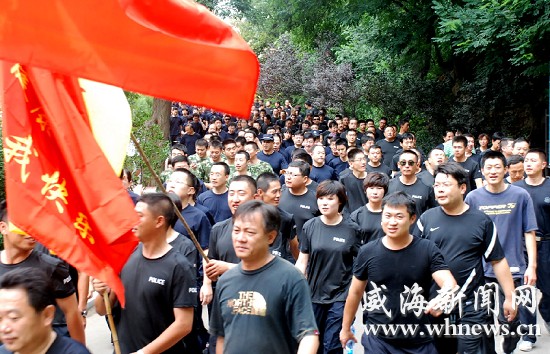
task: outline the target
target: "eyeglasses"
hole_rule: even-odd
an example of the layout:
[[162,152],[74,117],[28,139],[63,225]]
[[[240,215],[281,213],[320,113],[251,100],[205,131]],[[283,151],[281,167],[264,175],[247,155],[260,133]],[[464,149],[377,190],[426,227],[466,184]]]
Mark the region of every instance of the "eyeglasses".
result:
[[179,184],[183,184],[188,186],[189,187],[195,187],[186,183],[188,182],[186,182],[182,180],[167,180],[167,185],[168,183]]
[[352,161],[359,162],[366,162],[367,160],[367,158],[357,158]]
[[416,163],[416,161],[410,160],[407,161],[403,160],[401,161],[399,161],[399,165],[402,166],[408,165],[409,166],[414,166]]

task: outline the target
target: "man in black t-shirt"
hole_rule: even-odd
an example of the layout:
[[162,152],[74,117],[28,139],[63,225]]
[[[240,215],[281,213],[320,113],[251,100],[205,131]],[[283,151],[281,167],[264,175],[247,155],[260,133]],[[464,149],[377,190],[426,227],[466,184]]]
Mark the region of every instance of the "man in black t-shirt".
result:
[[388,165],[381,163],[382,157],[382,151],[380,146],[376,144],[370,146],[368,153],[368,162],[366,168],[367,173],[374,172],[378,172],[386,174],[388,177],[392,177],[392,173],[391,169]]
[[302,228],[306,221],[314,217],[319,215],[319,210],[314,192],[307,188],[306,183],[308,179],[310,171],[310,167],[306,162],[300,161],[294,161],[290,163],[285,175],[285,181],[286,187],[282,192],[280,200],[280,208],[294,216],[298,238],[299,241],[302,233]]
[[0,348],[0,354],[11,354],[15,353],[22,354],[40,353],[49,354],[67,353],[76,354],[91,354],[83,345],[70,338],[57,335],[52,328],[55,310],[55,303],[54,290],[49,277],[43,270],[23,267],[19,267],[4,274],[0,279],[0,317],[2,324],[0,328],[0,343],[4,343]]
[[[141,243],[132,254],[123,268],[120,276],[126,292],[126,303],[121,312],[121,317],[117,327],[122,353],[185,353],[185,345],[182,339],[191,331],[194,317],[193,312],[197,302],[196,274],[194,269],[184,256],[166,242],[166,234],[174,218],[174,211],[170,197],[160,193],[151,193],[142,195],[135,209],[141,220],[134,230]],[[110,292],[107,286],[97,279],[93,280],[94,289],[101,295],[107,291],[113,304],[116,300],[115,292]],[[102,296],[98,296],[94,302],[98,314],[105,315],[106,311]]]
[[465,136],[460,135],[454,137],[452,141],[452,145],[454,156],[449,159],[450,162],[456,162],[466,171],[467,175],[466,185],[466,189],[465,196],[472,190],[483,187],[482,181],[482,177],[480,168],[478,163],[471,157],[466,157],[466,148],[468,141]]
[[[438,314],[433,301],[428,304],[425,298],[429,294],[432,278],[446,292],[455,287],[456,283],[436,245],[431,241],[414,237],[408,231],[416,220],[414,200],[404,192],[396,192],[385,197],[383,202],[382,219],[382,227],[385,233],[384,237],[362,246],[354,264],[353,276],[346,302],[340,339],[343,348],[349,340],[357,341],[350,329],[358,307],[366,288],[368,287],[366,308],[368,313],[366,326],[405,324],[422,326],[429,322],[425,313]],[[407,335],[399,330],[393,335],[382,332],[365,334],[361,340],[366,353],[437,353],[431,336],[423,335],[425,331]],[[421,290],[415,297],[417,303],[421,302],[425,305],[416,310],[406,305],[413,288]],[[380,301],[371,301],[378,294]]]
[[[440,249],[464,296],[461,301],[462,307],[461,312],[456,307],[454,313],[450,320],[456,324],[479,325],[490,324],[492,319],[483,308],[476,310],[474,293],[480,289],[485,283],[483,268],[483,260],[492,264],[496,276],[504,291],[506,298],[503,310],[507,316],[515,316],[515,311],[512,307],[512,294],[514,290],[514,283],[500,243],[497,236],[497,231],[491,219],[481,211],[469,207],[462,199],[467,190],[467,173],[459,164],[451,162],[440,165],[435,169],[434,191],[440,206],[427,211],[418,219],[415,232],[417,236],[432,240]],[[494,349],[494,339],[490,336],[481,335],[475,336],[460,335],[456,337],[437,337],[436,342],[439,353],[473,353],[479,350],[483,353],[492,353]],[[441,317],[438,322],[444,323]]]
[[390,181],[388,192],[403,191],[410,195],[416,201],[416,215],[420,215],[428,209],[436,206],[436,204],[432,187],[425,184],[415,175],[419,168],[419,158],[416,152],[409,150],[404,150],[401,154],[399,160],[399,167],[401,171],[401,176],[395,178]]
[[395,126],[391,125],[386,127],[384,131],[384,139],[379,140],[375,143],[381,148],[383,156],[382,163],[383,163],[390,168],[392,158],[399,149],[401,148],[400,143],[396,136]]
[[[544,176],[544,171],[547,166],[547,155],[543,150],[537,149],[531,149],[526,153],[524,161],[526,178],[513,184],[526,190],[532,198],[536,216],[538,229],[536,232],[537,250],[537,287],[542,293],[539,304],[539,311],[547,330],[550,329],[550,179]],[[525,341],[530,341],[531,338],[524,338]]]
[[85,344],[85,337],[82,316],[78,308],[75,288],[73,284],[68,265],[61,260],[38,251],[35,248],[37,242],[28,235],[18,233],[14,231],[10,230],[6,201],[0,202],[0,231],[3,237],[5,249],[0,252],[0,276],[9,271],[15,269],[22,267],[27,267],[35,269],[42,269],[54,283],[54,295],[56,299],[56,304],[65,316],[66,324],[56,324],[55,329],[60,335],[67,335],[67,330],[72,338],[84,344]]
[[367,174],[366,169],[367,159],[364,153],[360,149],[354,148],[349,150],[348,155],[348,160],[350,164],[351,171],[352,172],[340,178],[340,182],[344,185],[348,199],[346,206],[348,213],[351,213],[358,209],[366,204],[367,200],[363,187],[363,182]]
[[305,279],[291,264],[269,253],[269,245],[275,240],[280,224],[279,213],[275,207],[259,201],[250,201],[240,206],[234,216],[234,225],[232,235],[232,242],[235,251],[241,262],[235,267],[223,274],[218,283],[211,316],[210,329],[213,335],[217,337],[217,350],[228,354],[255,353],[315,353],[319,344],[318,332],[311,303],[309,288]]
[[281,185],[279,179],[275,174],[266,172],[261,174],[257,180],[257,193],[259,198],[266,203],[275,206],[280,213],[281,221],[281,226],[277,236],[270,248],[271,253],[287,260],[292,263],[295,263],[299,253],[298,242],[296,234],[296,226],[293,215],[279,208],[279,204],[281,195]]

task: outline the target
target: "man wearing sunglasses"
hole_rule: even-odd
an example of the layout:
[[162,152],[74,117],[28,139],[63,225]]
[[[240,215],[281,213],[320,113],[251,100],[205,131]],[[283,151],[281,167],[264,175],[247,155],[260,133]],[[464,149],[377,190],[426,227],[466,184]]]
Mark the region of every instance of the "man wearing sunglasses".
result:
[[423,212],[433,207],[437,206],[434,195],[433,187],[425,185],[416,175],[420,168],[418,154],[412,150],[405,150],[399,155],[398,166],[402,175],[391,180],[389,185],[388,194],[398,191],[403,191],[412,197],[416,203],[416,209],[417,215],[422,215]]

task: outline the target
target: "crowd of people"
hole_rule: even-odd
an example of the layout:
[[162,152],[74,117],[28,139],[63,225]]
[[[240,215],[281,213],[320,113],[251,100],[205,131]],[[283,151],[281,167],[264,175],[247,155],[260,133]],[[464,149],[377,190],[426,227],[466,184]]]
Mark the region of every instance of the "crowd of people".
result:
[[[495,353],[494,332],[433,335],[423,330],[430,325],[491,325],[495,318],[510,330],[504,336],[502,351],[531,350],[537,339],[534,330],[522,334],[518,328],[536,327],[537,310],[549,329],[550,320],[550,183],[545,176],[547,156],[543,150],[530,147],[527,140],[498,133],[473,135],[456,128],[443,133],[441,144],[423,152],[406,118],[393,124],[387,119],[358,119],[341,115],[330,116],[307,101],[303,110],[287,101],[283,104],[257,101],[247,121],[174,102],[171,112],[170,153],[161,174],[168,194],[131,192],[131,173],[124,171],[121,178],[135,203],[140,220],[134,231],[141,242],[120,273],[126,292],[126,307],[120,310],[115,294],[101,280],[93,279],[93,287],[100,295],[107,293],[115,307],[115,321],[123,353],[342,353],[342,349],[359,339],[366,353]],[[75,287],[63,290],[66,269],[35,249],[31,238],[9,231],[7,213],[2,209],[0,227],[7,243],[0,262],[0,275],[27,261],[35,258],[48,264],[58,283],[60,300],[74,297]],[[8,352],[27,353],[9,335],[0,303],[1,338]],[[189,235],[193,234],[209,258],[202,260]],[[365,328],[352,328],[360,305]],[[542,292],[540,303],[526,295],[536,287]],[[107,313],[101,295],[95,301],[97,313]],[[77,339],[80,333],[73,324],[64,330]],[[209,319],[206,327],[201,317],[203,306],[208,306]],[[414,333],[386,326],[416,326]],[[176,217],[172,203],[180,210],[186,225]],[[5,284],[0,280],[0,299]]]

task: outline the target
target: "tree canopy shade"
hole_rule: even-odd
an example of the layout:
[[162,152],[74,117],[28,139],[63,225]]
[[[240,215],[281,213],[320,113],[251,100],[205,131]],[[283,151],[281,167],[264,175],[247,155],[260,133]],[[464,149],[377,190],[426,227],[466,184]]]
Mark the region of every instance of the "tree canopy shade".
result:
[[[259,94],[272,98],[275,90],[283,97],[300,97],[319,103],[332,104],[338,109],[344,104],[347,114],[362,115],[374,112],[392,117],[408,115],[420,122],[429,122],[433,130],[442,130],[450,126],[461,126],[476,133],[482,132],[503,131],[513,136],[526,135],[541,147],[544,137],[541,129],[547,104],[550,45],[550,2],[543,0],[439,0],[368,0],[327,1],[317,0],[250,0],[250,12],[244,12],[243,35],[260,55],[262,66]],[[348,80],[335,74],[329,82],[325,70],[329,61],[336,66],[349,68],[351,75],[350,84],[345,88],[354,99],[352,105],[344,102],[330,102],[323,98],[337,85],[341,85]],[[279,67],[288,62],[287,71],[275,70],[274,55],[281,57]],[[287,82],[294,82],[296,76],[302,79],[301,94],[297,92],[296,83],[285,86]]]

